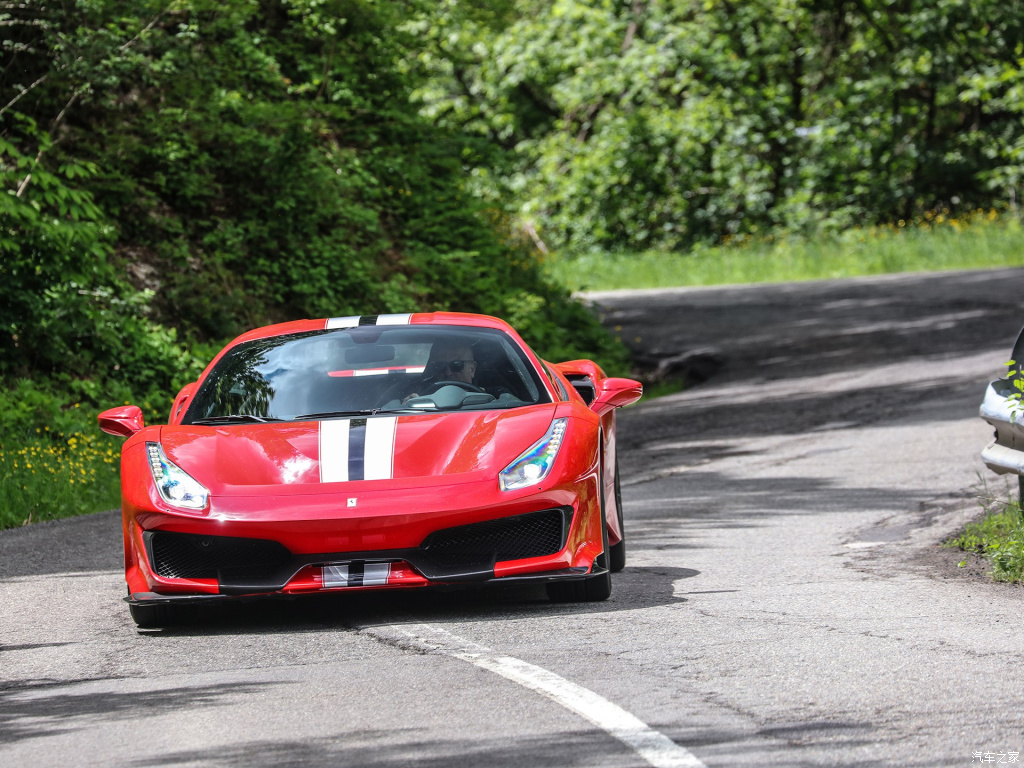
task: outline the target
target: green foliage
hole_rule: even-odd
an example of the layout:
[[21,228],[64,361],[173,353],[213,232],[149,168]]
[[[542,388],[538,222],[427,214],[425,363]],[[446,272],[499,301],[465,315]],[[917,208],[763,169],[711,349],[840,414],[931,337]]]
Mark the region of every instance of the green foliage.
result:
[[743,3],[721,0],[694,3],[594,0],[518,0],[484,24],[475,9],[483,3],[449,1],[434,3],[412,26],[423,42],[416,62],[429,77],[416,92],[424,113],[439,124],[464,127],[509,149],[508,164],[497,174],[481,174],[480,194],[489,198],[513,195],[522,221],[552,247],[574,251],[689,247],[738,235],[828,230],[911,218],[944,206],[958,212],[1000,201],[1014,205],[1024,171],[1024,16],[1020,3],[991,0],[947,0],[929,4],[865,1]]
[[[58,9],[32,2],[19,7],[22,37],[7,46],[35,46],[20,69],[3,72],[21,94],[2,133],[6,189],[21,193],[22,178],[33,173],[24,195],[7,195],[11,221],[1,245],[11,256],[4,269],[21,280],[5,319],[5,370],[28,374],[78,355],[77,370],[101,359],[149,382],[168,382],[182,362],[175,337],[154,329],[173,326],[184,339],[223,339],[255,325],[291,317],[441,308],[519,315],[533,341],[572,349],[575,326],[602,351],[613,351],[584,312],[562,308],[566,293],[547,283],[527,251],[494,230],[495,215],[464,190],[463,161],[476,144],[460,132],[428,124],[408,101],[415,78],[404,64],[413,38],[399,27],[411,6],[399,1],[315,0],[132,2],[92,1]],[[42,333],[55,340],[44,356],[17,343]],[[523,296],[535,297],[530,314],[522,315]],[[81,330],[67,338],[70,320]],[[552,331],[570,321],[566,335]]]
[[[127,400],[167,404],[179,387],[195,378],[220,344],[249,327],[299,317],[443,309],[483,312],[513,318],[529,341],[548,357],[598,356],[613,367],[622,365],[623,352],[600,328],[595,318],[546,277],[532,251],[507,233],[501,209],[468,193],[464,165],[490,153],[475,136],[428,122],[408,100],[420,76],[407,65],[415,39],[402,24],[427,3],[386,0],[80,0],[72,4],[26,0],[0,5],[4,58],[0,89],[0,382],[11,397],[0,411],[0,452],[9,457],[35,441],[50,426],[68,460],[77,459],[67,436],[94,430],[96,410]],[[0,511],[31,507],[32,472],[8,462]],[[491,11],[478,14],[483,23],[505,23]]]
[[1019,503],[998,501],[989,499],[982,504],[986,514],[979,521],[968,524],[962,533],[946,542],[946,546],[980,555],[992,565],[992,577],[998,581],[1024,582],[1024,514]]

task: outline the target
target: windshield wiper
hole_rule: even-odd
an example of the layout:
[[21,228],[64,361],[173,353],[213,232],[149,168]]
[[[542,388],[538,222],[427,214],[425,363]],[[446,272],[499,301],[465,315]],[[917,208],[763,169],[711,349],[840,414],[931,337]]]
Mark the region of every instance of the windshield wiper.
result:
[[290,421],[320,420],[332,418],[361,417],[374,416],[380,413],[405,413],[420,412],[424,409],[403,407],[399,408],[385,409],[381,408],[354,410],[346,410],[319,412],[304,414],[292,417]]
[[259,423],[278,422],[283,420],[272,417],[267,417],[250,414],[227,414],[223,415],[205,417],[193,420],[190,424],[197,425],[208,425],[226,423]]
[[380,409],[376,409],[346,410],[330,411],[309,413],[295,416],[290,420],[294,421],[315,420],[331,418],[368,416],[376,415]]

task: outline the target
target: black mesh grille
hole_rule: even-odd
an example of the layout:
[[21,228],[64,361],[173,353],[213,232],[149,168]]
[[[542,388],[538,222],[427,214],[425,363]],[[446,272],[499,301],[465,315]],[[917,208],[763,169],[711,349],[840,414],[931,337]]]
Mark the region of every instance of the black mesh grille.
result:
[[421,548],[433,563],[442,567],[485,564],[501,561],[553,555],[563,548],[567,533],[567,510],[553,509],[441,530],[428,536]]
[[233,579],[248,579],[269,576],[291,559],[290,553],[285,547],[277,542],[267,540],[164,532],[149,533],[153,566],[157,574],[161,577],[207,579],[229,577]]
[[492,577],[495,562],[553,555],[565,546],[572,517],[572,507],[563,507],[435,531],[416,549],[300,555],[292,555],[282,544],[270,540],[152,531],[143,533],[152,565],[157,575],[170,578],[217,579],[222,593],[247,593],[280,590],[296,572],[306,565],[364,559],[369,555],[375,559],[407,560],[428,579],[444,581],[464,580],[485,580]]

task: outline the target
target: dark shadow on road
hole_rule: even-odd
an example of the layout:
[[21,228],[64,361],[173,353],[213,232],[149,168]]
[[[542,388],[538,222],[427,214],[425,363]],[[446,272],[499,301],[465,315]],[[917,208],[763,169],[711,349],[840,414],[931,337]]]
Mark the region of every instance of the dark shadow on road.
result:
[[843,513],[913,507],[919,503],[920,490],[901,490],[884,487],[840,487],[820,478],[794,476],[771,478],[739,478],[708,471],[692,471],[676,476],[662,478],[657,485],[657,498],[646,496],[647,490],[643,485],[624,488],[623,505],[626,517],[627,542],[633,546],[659,548],[687,541],[689,531],[693,529],[758,527],[777,515]]
[[80,693],[68,689],[69,684],[95,682],[91,679],[79,681],[26,681],[5,684],[0,691],[0,745],[91,727],[110,719],[133,717],[143,719],[190,708],[219,706],[230,699],[266,691],[273,683],[238,683],[218,685],[187,686],[139,692],[129,691],[108,691],[92,693]]
[[542,585],[491,585],[475,589],[443,590],[381,590],[304,596],[300,598],[249,600],[184,607],[175,613],[174,624],[162,629],[142,631],[153,638],[187,636],[314,632],[358,629],[388,624],[447,622],[497,622],[549,616],[606,614],[652,607],[685,603],[686,599],[674,595],[674,582],[700,575],[697,570],[675,567],[628,567],[614,576],[612,596],[606,601],[591,603],[553,603],[549,601]]
[[[797,392],[787,396],[767,394],[761,399],[757,399],[758,385],[752,382],[744,402],[738,402],[726,393],[695,397],[664,398],[621,414],[620,441],[624,471],[651,470],[650,463],[663,464],[665,459],[684,464],[688,454],[698,458],[714,458],[726,455],[757,455],[743,441],[744,437],[811,434],[817,431],[838,431],[876,425],[932,423],[976,417],[986,383],[970,377],[946,377],[940,380],[866,387],[834,392]],[[737,439],[733,446],[706,446],[707,441]],[[694,435],[695,449],[687,449],[688,435]]]
[[678,354],[698,348],[715,347],[726,361],[719,378],[789,378],[871,367],[922,356],[958,356],[992,349],[1009,352],[1023,321],[1020,298],[1024,287],[1024,268],[894,276],[868,279],[722,287],[675,292],[669,290],[637,297],[600,296],[596,301],[604,324],[615,331],[639,355]]
[[7,644],[0,644],[0,653],[5,652],[32,650],[43,648],[61,647],[75,644],[68,642],[58,642],[54,643],[36,643],[15,645]]
[[411,727],[399,732],[359,731],[343,733],[331,738],[251,742],[217,750],[212,754],[206,751],[185,751],[136,760],[128,765],[143,767],[200,764],[222,768],[304,768],[320,766],[355,768],[387,768],[413,765],[417,768],[440,768],[486,766],[490,768],[553,767],[619,766],[643,763],[637,758],[632,759],[628,748],[600,730],[585,730],[553,734],[540,738],[431,740],[418,735],[423,730]]
[[[128,764],[137,768],[199,764],[220,768],[318,768],[322,766],[354,768],[519,768],[615,766],[640,766],[648,763],[604,731],[594,729],[510,738],[424,739],[418,729],[410,727],[401,731],[353,731],[326,738],[285,741],[251,741],[212,751],[188,750],[139,759]],[[822,765],[821,747],[826,746],[850,768],[877,768],[885,765],[936,768],[940,764],[926,755],[894,754],[892,761],[858,759],[855,752],[873,743],[874,726],[854,723],[808,722],[781,729],[778,734],[751,734],[719,729],[689,729],[678,742],[710,765],[784,765],[793,768],[808,768]]]

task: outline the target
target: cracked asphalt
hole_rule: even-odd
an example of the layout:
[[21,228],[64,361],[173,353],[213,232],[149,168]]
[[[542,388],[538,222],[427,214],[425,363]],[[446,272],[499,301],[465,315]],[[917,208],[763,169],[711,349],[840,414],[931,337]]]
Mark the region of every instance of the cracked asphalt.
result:
[[779,285],[592,294],[606,324],[643,354],[669,355],[712,347],[724,365],[711,380],[682,392],[622,411],[619,432],[629,560],[608,602],[587,606],[552,605],[534,588],[439,594],[362,595],[309,602],[241,605],[199,613],[184,625],[163,631],[135,632],[124,605],[116,512],[0,533],[0,766],[84,765],[153,766],[644,766],[627,746],[555,702],[477,667],[391,640],[395,625],[426,624],[556,673],[620,706],[712,766],[967,766],[977,753],[1006,756],[1024,751],[1024,694],[1017,680],[1024,654],[1024,590],[986,581],[937,544],[978,512],[978,492],[1006,493],[1006,482],[987,473],[977,457],[990,432],[976,414],[986,381],[999,373],[1024,318],[1024,270],[996,270]]

